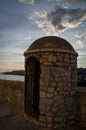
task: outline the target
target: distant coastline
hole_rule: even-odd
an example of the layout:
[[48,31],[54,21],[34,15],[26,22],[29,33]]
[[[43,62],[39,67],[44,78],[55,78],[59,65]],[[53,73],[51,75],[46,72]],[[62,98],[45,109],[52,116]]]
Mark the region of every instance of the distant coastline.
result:
[[4,72],[1,74],[12,75],[19,75],[24,76],[24,70],[16,70],[8,72]]
[[[1,74],[14,75],[23,75],[24,77],[24,70],[12,70],[14,71],[1,72],[0,73]],[[86,76],[86,68],[77,68],[77,75],[79,75],[81,79],[81,75],[83,77],[85,77]],[[85,76],[84,76],[84,75],[85,75]]]
[[[86,87],[86,68],[77,68],[77,85],[81,87]],[[9,75],[13,75],[24,76],[24,70],[15,70],[8,72],[4,72],[0,73],[1,74]]]

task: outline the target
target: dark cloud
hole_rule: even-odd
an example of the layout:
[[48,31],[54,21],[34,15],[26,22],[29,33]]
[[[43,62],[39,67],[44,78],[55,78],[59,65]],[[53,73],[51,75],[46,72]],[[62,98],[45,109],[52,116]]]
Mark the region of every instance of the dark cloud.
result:
[[47,14],[48,21],[50,21],[52,25],[55,29],[57,31],[63,31],[69,28],[73,28],[76,27],[82,23],[84,19],[85,21],[86,17],[86,10],[80,9],[70,9],[72,10],[68,9],[57,9],[54,11],[52,11]]
[[85,3],[86,5],[86,0],[55,0],[57,1],[59,6],[65,8],[71,7],[69,8],[73,7],[71,8],[79,7],[83,7],[81,8],[86,7]]
[[86,0],[71,0],[73,1],[69,0],[64,0],[67,1],[68,1],[72,3],[73,2],[77,2],[77,3],[81,2],[82,3],[86,3]]
[[70,29],[75,28],[82,24],[84,20],[85,22],[86,18],[86,9],[80,9],[82,8],[76,9],[72,9],[62,8],[56,7],[54,11],[44,11],[43,13],[35,12],[35,14],[32,18],[31,21],[34,17],[35,21],[35,22],[38,26],[39,27],[45,31],[47,32],[47,30],[56,31],[54,32],[60,33],[64,32],[66,30]]

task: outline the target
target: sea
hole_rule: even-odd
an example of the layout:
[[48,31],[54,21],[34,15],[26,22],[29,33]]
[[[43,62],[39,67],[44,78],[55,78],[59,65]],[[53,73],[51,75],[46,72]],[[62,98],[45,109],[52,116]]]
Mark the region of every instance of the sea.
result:
[[24,76],[18,75],[10,75],[4,74],[0,74],[0,79],[7,80],[20,81],[24,82]]

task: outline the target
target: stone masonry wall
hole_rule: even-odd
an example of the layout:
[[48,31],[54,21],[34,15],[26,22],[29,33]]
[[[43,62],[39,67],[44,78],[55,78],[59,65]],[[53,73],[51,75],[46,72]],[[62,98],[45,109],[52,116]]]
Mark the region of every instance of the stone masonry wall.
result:
[[40,125],[44,127],[55,127],[53,128],[69,126],[74,124],[74,117],[75,119],[73,112],[75,108],[76,110],[77,105],[76,96],[77,76],[77,56],[72,54],[67,53],[51,52],[50,53],[48,52],[42,53],[44,52],[40,52],[38,53],[33,53],[26,56],[26,62],[28,58],[28,57],[33,56],[37,58],[40,62],[41,69],[40,84],[40,103],[39,110],[40,108],[40,113],[39,117]]
[[24,82],[16,81],[4,80],[0,80],[0,100],[6,101],[11,103],[22,107],[23,109],[24,101]]

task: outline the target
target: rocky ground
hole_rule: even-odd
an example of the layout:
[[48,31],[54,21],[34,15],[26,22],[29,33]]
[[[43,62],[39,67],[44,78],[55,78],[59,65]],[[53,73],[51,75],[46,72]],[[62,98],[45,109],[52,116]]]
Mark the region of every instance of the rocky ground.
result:
[[14,108],[16,107],[12,105],[4,102],[0,102],[0,130],[43,130],[31,125],[25,120],[23,116],[23,112],[18,108]]
[[[0,102],[0,130],[54,130],[52,129],[42,128],[35,126],[34,126],[30,124],[29,123],[25,118],[24,119],[23,113],[20,108],[14,106],[14,105],[4,102]],[[73,128],[68,129],[70,128],[66,129],[68,128],[65,129],[63,130],[81,130],[86,130],[85,128],[78,128],[72,129]],[[59,129],[60,130],[62,130],[64,129]],[[59,130],[57,129],[55,129],[57,130]]]

